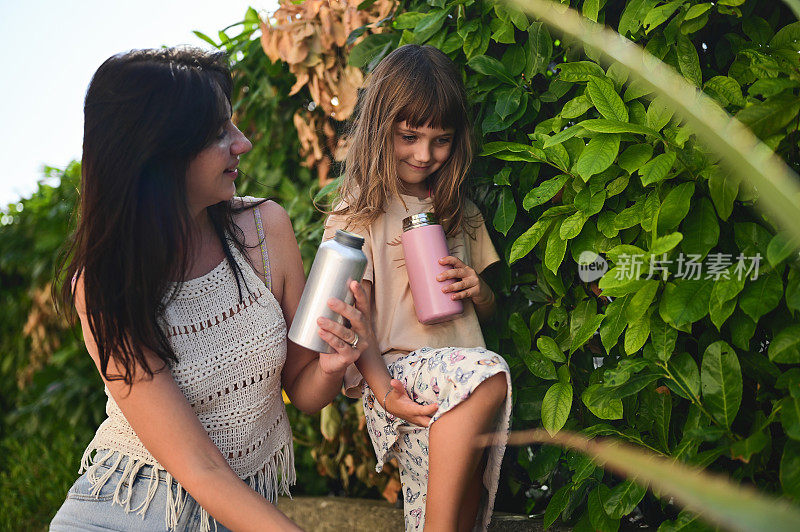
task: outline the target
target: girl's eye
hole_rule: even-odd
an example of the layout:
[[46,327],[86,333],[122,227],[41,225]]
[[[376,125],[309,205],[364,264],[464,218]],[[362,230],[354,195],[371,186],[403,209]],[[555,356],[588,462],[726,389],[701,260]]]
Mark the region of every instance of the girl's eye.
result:
[[407,142],[412,142],[417,139],[416,138],[414,135],[402,135],[402,139]]
[[227,128],[223,128],[217,135],[216,139],[220,140],[224,139],[226,137],[228,133]]
[[437,138],[437,142],[442,145],[446,145],[451,143],[452,142],[452,138],[448,137],[443,137],[438,139]]

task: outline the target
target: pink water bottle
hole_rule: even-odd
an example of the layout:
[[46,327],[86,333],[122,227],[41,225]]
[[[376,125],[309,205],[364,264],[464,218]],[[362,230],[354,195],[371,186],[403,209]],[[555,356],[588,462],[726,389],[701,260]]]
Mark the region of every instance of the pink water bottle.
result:
[[451,293],[443,293],[442,288],[455,282],[455,280],[437,281],[437,275],[453,267],[446,265],[441,265],[438,260],[449,255],[444,231],[433,213],[421,213],[404,218],[401,239],[416,315],[419,321],[424,324],[432,324],[449,320],[463,312],[463,305],[461,301],[451,299]]

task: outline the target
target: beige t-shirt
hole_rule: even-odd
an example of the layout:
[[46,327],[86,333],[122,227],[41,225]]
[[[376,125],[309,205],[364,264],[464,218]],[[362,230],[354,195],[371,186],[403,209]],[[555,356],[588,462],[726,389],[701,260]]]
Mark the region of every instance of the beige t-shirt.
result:
[[[421,324],[416,317],[401,244],[402,219],[411,215],[432,210],[432,200],[403,195],[406,206],[397,198],[388,201],[386,212],[367,228],[351,226],[346,228],[346,218],[341,215],[330,215],[326,221],[323,241],[333,237],[337,229],[346,229],[365,238],[363,249],[368,261],[363,279],[372,281],[372,318],[380,352],[387,363],[408,352],[424,347],[486,347],[471,299],[464,300],[464,313],[451,321],[428,325]],[[463,230],[447,239],[449,252],[479,273],[500,259],[494,248],[478,208],[468,200],[465,205],[465,215],[472,226],[480,225],[471,231],[474,236]],[[344,382],[345,395],[359,397],[362,378],[354,364],[347,369]]]

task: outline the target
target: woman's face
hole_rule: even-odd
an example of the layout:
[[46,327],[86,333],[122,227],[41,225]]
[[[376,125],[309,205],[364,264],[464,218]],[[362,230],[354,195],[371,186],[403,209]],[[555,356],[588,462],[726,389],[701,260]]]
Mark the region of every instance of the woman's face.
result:
[[439,169],[449,158],[452,148],[454,132],[453,128],[445,129],[433,128],[426,126],[419,128],[412,128],[407,122],[395,123],[393,136],[394,156],[397,163],[397,174],[402,183],[402,192],[422,198],[427,196],[426,179]]
[[223,201],[231,200],[235,193],[235,180],[238,175],[237,167],[239,163],[239,156],[247,152],[252,148],[252,144],[232,122],[228,120],[211,143],[199,153],[190,161],[186,178],[186,183],[189,207],[193,214],[197,214],[207,207]]

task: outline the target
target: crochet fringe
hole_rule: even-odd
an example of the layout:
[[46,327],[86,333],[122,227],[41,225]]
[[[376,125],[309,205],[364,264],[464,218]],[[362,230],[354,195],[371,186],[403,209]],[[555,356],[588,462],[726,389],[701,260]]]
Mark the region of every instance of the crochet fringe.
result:
[[[143,517],[157,491],[159,481],[163,479],[168,487],[167,496],[165,522],[166,528],[171,531],[176,529],[181,514],[185,506],[188,494],[172,476],[158,464],[152,464],[114,450],[94,449],[90,447],[83,453],[79,474],[85,472],[92,486],[91,495],[98,496],[121,463],[123,458],[127,458],[124,470],[115,488],[112,504],[123,506],[126,512],[135,512]],[[270,502],[275,505],[279,495],[288,495],[291,499],[290,487],[296,483],[296,476],[293,447],[291,443],[284,446],[271,456],[261,469],[243,479],[257,492]],[[134,483],[137,475],[144,466],[152,466],[147,483],[147,493],[144,501],[135,508],[131,508],[131,501]],[[212,518],[201,506],[201,532],[210,532]],[[110,467],[102,476],[97,476],[98,469],[104,465]],[[218,525],[214,519],[214,530]]]

